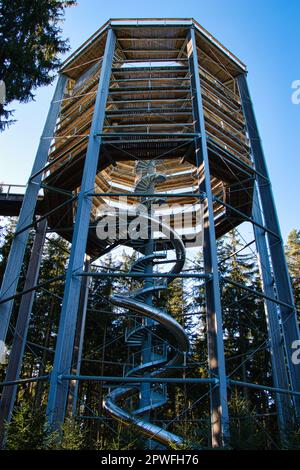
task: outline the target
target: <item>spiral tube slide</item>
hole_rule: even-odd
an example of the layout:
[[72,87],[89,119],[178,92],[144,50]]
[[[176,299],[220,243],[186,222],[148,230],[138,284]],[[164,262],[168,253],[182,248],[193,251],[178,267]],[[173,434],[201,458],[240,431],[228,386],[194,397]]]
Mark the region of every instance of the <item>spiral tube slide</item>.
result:
[[[183,354],[189,351],[189,340],[186,333],[179,323],[167,313],[158,308],[143,301],[143,294],[149,294],[149,290],[156,291],[162,289],[166,289],[168,284],[174,280],[175,275],[181,272],[185,261],[185,247],[180,237],[173,229],[162,222],[159,222],[159,228],[164,234],[169,233],[169,239],[176,256],[173,268],[168,272],[173,276],[170,278],[163,278],[156,286],[139,289],[135,292],[111,296],[111,302],[115,305],[130,312],[138,318],[148,318],[161,325],[174,337],[175,352],[170,359],[165,358],[160,360],[152,361],[142,364],[128,372],[127,375],[132,375],[135,373],[143,374],[148,371],[150,377],[162,377],[168,375],[168,369],[172,366],[173,369],[182,364]],[[123,408],[120,402],[136,392],[137,388],[136,384],[131,386],[119,387],[110,392],[103,400],[103,407],[111,417],[124,424],[132,426],[147,436],[167,446],[171,444],[181,445],[184,442],[182,438],[156,425],[141,418],[137,417],[139,410],[134,413],[129,412]],[[141,272],[142,268],[146,266],[150,257],[155,264],[155,258],[164,258],[161,254],[154,252],[152,255],[144,256],[138,259],[131,268],[131,272],[133,277],[135,272]],[[157,220],[151,217],[146,213],[140,213],[139,217],[144,218],[145,222],[152,222],[157,223]],[[147,327],[139,323],[139,327],[132,334],[142,331],[146,333]],[[161,406],[166,402],[160,401],[156,406]],[[157,369],[153,370],[154,365],[160,365]],[[135,246],[133,240],[131,245]]]

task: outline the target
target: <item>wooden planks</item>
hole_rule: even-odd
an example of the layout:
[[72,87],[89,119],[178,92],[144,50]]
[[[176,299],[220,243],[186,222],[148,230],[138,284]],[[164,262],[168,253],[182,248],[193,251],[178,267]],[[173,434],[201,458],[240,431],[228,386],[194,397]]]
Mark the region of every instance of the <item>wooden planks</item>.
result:
[[[116,193],[120,192],[129,193],[128,203],[134,205],[137,201],[133,195],[135,180],[135,167],[138,160],[155,159],[157,171],[166,175],[166,182],[157,185],[157,192],[176,194],[197,191],[202,169],[197,173],[195,169],[194,134],[195,121],[192,112],[193,91],[187,61],[187,25],[156,26],[150,22],[148,26],[117,25],[117,48],[114,60],[106,109],[102,149],[99,158],[95,187],[98,192]],[[249,215],[251,211],[252,200],[251,165],[248,140],[239,97],[234,78],[241,70],[224,50],[198,32],[196,36],[201,78],[205,121],[212,178],[213,191],[221,200]],[[71,79],[65,96],[48,160],[56,162],[45,175],[45,184],[74,193],[79,192],[83,166],[94,107],[106,27],[67,62],[63,70]],[[74,212],[76,204],[65,205],[49,218],[49,224],[67,239],[71,239]],[[216,200],[214,204],[216,228],[219,237],[242,219]],[[48,209],[53,209],[66,200],[66,196],[46,189],[45,199]],[[100,204],[108,199],[93,197],[93,211],[94,217]],[[191,198],[179,195],[175,202],[182,205],[191,202]],[[168,197],[165,203],[172,204],[175,198]],[[89,245],[92,251],[95,246],[95,241]],[[247,177],[250,182],[242,183]]]

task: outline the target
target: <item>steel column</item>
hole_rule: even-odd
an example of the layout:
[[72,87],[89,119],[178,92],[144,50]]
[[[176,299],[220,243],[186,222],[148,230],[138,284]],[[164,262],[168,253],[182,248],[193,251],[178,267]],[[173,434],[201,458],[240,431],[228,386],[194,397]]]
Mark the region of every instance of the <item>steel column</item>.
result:
[[[25,230],[23,228],[32,222],[42,178],[42,173],[39,174],[33,178],[30,177],[24,197],[16,230],[16,234],[13,240],[6,267],[1,287],[0,300],[7,297],[12,297],[16,292],[25,252],[29,234],[29,227]],[[60,109],[66,81],[66,77],[61,75],[58,80],[52,101],[40,141],[31,174],[33,175],[44,167],[47,161],[49,149]],[[0,305],[0,340],[5,341],[11,315],[13,304],[12,299]]]
[[212,447],[225,446],[229,438],[229,422],[227,396],[227,385],[225,365],[222,318],[219,277],[216,240],[214,222],[213,199],[211,184],[209,163],[205,125],[201,92],[201,87],[196,40],[194,28],[190,28],[189,32],[188,53],[193,95],[193,109],[196,129],[200,135],[195,141],[196,147],[196,164],[199,170],[203,168],[203,173],[204,177],[200,183],[200,190],[206,194],[205,210],[204,217],[204,242],[203,251],[205,274],[212,274],[212,279],[206,282],[206,299],[207,321],[208,351],[208,356],[209,368],[211,377],[217,377],[219,381],[211,390],[211,419]]
[[[79,303],[78,316],[74,345],[73,356],[72,363],[74,364],[72,368],[72,374],[80,374],[81,367],[83,346],[84,342],[86,319],[87,307],[88,301],[89,285],[90,277],[84,276],[81,281],[81,286]],[[78,394],[79,382],[71,381],[69,389],[68,406],[68,413],[72,416],[76,416],[76,411],[78,398]],[[89,271],[91,262],[90,257],[87,257],[85,263],[84,269],[87,273]]]
[[[19,379],[26,342],[32,307],[35,295],[35,289],[22,296],[16,325],[14,335],[12,347],[5,379],[5,382],[15,381]],[[32,249],[25,282],[24,290],[29,289],[36,285],[37,280],[39,273],[42,255],[42,251],[45,239],[47,226],[47,223],[44,219],[37,227],[36,233]],[[1,395],[0,412],[0,445],[2,445],[4,438],[4,427],[5,423],[10,422],[17,392],[17,385],[9,387],[4,387]]]
[[66,278],[65,288],[56,348],[53,369],[51,377],[47,409],[48,422],[54,427],[59,426],[64,420],[68,390],[68,387],[59,380],[59,375],[68,372],[71,368],[73,348],[80,292],[80,278],[74,274],[78,271],[82,271],[88,234],[92,201],[87,194],[94,186],[97,167],[102,138],[96,135],[102,132],[111,71],[114,54],[116,37],[113,29],[108,29],[105,50],[103,58],[91,128],[79,196],[70,257]]
[[[292,357],[293,351],[292,346],[294,341],[300,339],[296,310],[294,304],[292,289],[284,252],[284,248],[271,185],[259,133],[252,104],[245,74],[241,74],[237,79],[240,94],[245,118],[251,146],[252,155],[256,170],[260,173],[257,176],[257,182],[265,224],[268,230],[267,235],[270,254],[274,276],[276,290],[279,300],[292,306],[291,308],[280,306],[283,335],[285,340],[286,356],[290,376],[291,388],[295,391],[300,391],[300,365],[293,364]],[[294,404],[297,417],[300,418],[300,399],[294,396]]]
[[[272,372],[274,388],[289,389],[289,382],[288,371],[286,365],[285,357],[284,342],[281,329],[278,305],[268,299],[264,299],[264,303],[267,323],[268,333],[271,349]],[[264,293],[271,298],[276,298],[273,282],[272,270],[269,257],[265,232],[260,228],[254,225],[253,227],[258,257],[259,268],[261,276]],[[293,413],[291,408],[292,404],[291,397],[277,393],[276,400],[278,415],[278,423],[280,432],[283,439],[285,439],[287,433],[291,426]],[[263,223],[262,215],[260,205],[257,189],[255,186],[253,197],[253,205],[252,216],[259,224]]]
[[[151,362],[151,360],[153,341],[151,327],[155,322],[149,318],[145,320],[146,324],[149,329],[146,334],[141,346],[141,363],[147,363]],[[140,408],[150,405],[151,401],[151,382],[146,382],[140,384],[140,397],[139,404]],[[154,278],[152,277],[153,271],[153,263],[150,259],[145,269],[145,285],[144,283],[145,288],[151,288],[154,284]],[[148,240],[145,246],[145,256],[153,254],[155,245],[153,238],[152,240],[151,225],[149,221],[148,226]],[[148,175],[154,174],[156,170],[154,161],[149,164]],[[153,305],[153,294],[151,293],[144,298],[146,304]],[[155,185],[152,181],[150,188],[145,193],[145,197],[148,197],[148,193],[153,194],[155,191]],[[152,449],[153,443],[151,439],[147,439],[145,445],[145,449]],[[150,411],[145,412],[147,413],[142,414],[142,418],[146,421],[150,421]],[[153,217],[151,206],[151,200],[149,197],[150,205],[148,208],[148,213],[149,217]],[[146,373],[143,375],[147,375],[147,371]],[[155,442],[154,447],[155,449]]]

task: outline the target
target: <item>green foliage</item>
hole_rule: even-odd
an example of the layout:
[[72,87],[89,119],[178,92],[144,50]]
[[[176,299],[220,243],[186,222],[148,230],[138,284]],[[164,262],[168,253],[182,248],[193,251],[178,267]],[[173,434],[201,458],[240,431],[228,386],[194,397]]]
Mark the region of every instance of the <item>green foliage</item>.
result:
[[184,440],[181,444],[177,444],[170,442],[169,444],[169,448],[175,450],[181,451],[186,450],[198,450],[202,449],[201,445],[193,441]]
[[67,418],[64,423],[61,427],[59,431],[55,432],[50,432],[46,430],[43,445],[44,449],[53,450],[80,450],[85,448],[85,442],[86,434],[81,425],[75,420],[71,418]]
[[130,426],[126,426],[119,424],[114,435],[108,439],[103,439],[103,437],[95,442],[95,450],[108,450],[117,451],[130,450],[138,448],[143,448],[143,440],[137,434],[135,429]]
[[27,450],[44,449],[44,440],[46,436],[46,432],[44,426],[44,413],[35,411],[33,412],[32,408],[28,402],[23,402],[19,406],[15,408],[12,420],[10,424],[6,426],[6,431],[7,435],[6,446],[7,450]]
[[10,424],[6,426],[7,439],[6,440],[6,448],[9,450],[79,450],[84,448],[85,442],[85,434],[80,424],[71,418],[67,419],[61,427],[59,431],[51,432],[50,428],[45,423],[45,414],[44,410],[41,411],[33,410],[27,402],[23,402],[17,407],[14,412],[13,418]]
[[290,274],[293,288],[294,296],[295,301],[298,312],[299,318],[300,320],[300,230],[293,229],[288,236],[286,247],[286,255]]
[[[7,449],[72,449],[123,450],[144,448],[147,442],[146,438],[134,428],[128,427],[112,421],[105,421],[102,399],[107,392],[102,382],[80,382],[77,407],[77,414],[85,417],[80,420],[67,419],[59,432],[51,432],[44,425],[44,410],[47,399],[47,383],[40,382],[19,386],[17,405],[12,423],[7,429]],[[239,287],[222,282],[222,303],[225,334],[224,338],[227,374],[233,379],[272,385],[269,351],[266,347],[259,349],[267,337],[267,332],[263,302]],[[119,279],[93,277],[90,284],[81,374],[90,375],[122,375],[124,363],[128,362],[128,350],[124,340],[125,327],[132,321],[128,313],[114,307],[108,300],[112,292],[126,292],[142,286],[141,281],[124,278]],[[188,280],[177,279],[154,299],[155,305],[175,317],[189,333],[192,345],[188,369],[172,370],[172,375],[195,377],[208,377],[205,291],[202,283],[192,283]],[[260,390],[252,390],[245,387],[233,387],[228,390],[231,421],[231,440],[227,445],[234,449],[266,449],[280,447],[279,443],[274,395]],[[200,384],[168,385],[168,403],[151,412],[151,420],[160,426],[162,421],[168,430],[182,437],[185,443],[175,449],[210,449],[209,386]],[[26,348],[24,364],[21,376],[43,375],[51,371],[64,286],[63,281],[58,281],[38,291],[35,299],[29,331],[30,347]],[[221,275],[228,279],[261,290],[257,266],[249,251],[239,252],[242,243],[237,233],[232,232],[218,242]],[[68,244],[59,237],[52,234],[45,244],[42,260],[40,281],[64,274],[68,257]],[[299,286],[299,232],[293,231],[288,240],[287,253],[296,299]],[[103,272],[113,272],[117,269],[128,270],[136,255],[123,254],[116,260],[108,256],[100,261]],[[12,236],[13,223],[5,227],[0,245],[0,273],[6,261]],[[281,447],[293,449],[299,447],[299,431],[295,430]],[[154,336],[168,338],[172,345],[172,336],[161,327],[157,327]],[[195,259],[193,267],[202,270],[202,255]],[[30,242],[24,265],[25,273],[31,246]],[[130,411],[131,403],[129,398],[124,404]],[[42,348],[35,347],[33,343],[38,343]],[[131,401],[134,407],[136,397]],[[170,347],[169,355],[174,354]]]
[[300,427],[298,427],[298,428],[293,431],[295,432],[290,433],[290,434],[287,438],[285,443],[283,444],[283,448],[287,450],[299,450],[300,448]]
[[15,100],[25,103],[34,99],[34,92],[38,87],[50,84],[54,77],[53,73],[60,67],[60,55],[69,50],[69,42],[61,37],[62,30],[60,24],[63,20],[65,8],[75,4],[75,0],[0,0],[0,79],[6,83],[6,105],[0,107],[0,131],[13,122],[12,116],[13,112],[5,107]]
[[231,418],[230,435],[230,447],[236,450],[248,450],[263,449],[265,444],[265,438],[263,429],[260,428],[257,422],[255,409],[251,409],[251,402],[243,397],[236,395],[230,402],[230,414]]

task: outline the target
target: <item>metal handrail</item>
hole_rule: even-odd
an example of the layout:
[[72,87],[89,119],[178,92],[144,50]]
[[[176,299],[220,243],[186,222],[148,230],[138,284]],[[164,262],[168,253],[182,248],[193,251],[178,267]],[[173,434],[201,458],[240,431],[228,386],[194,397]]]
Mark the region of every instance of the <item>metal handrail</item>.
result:
[[[5,194],[7,197],[11,194],[19,194],[23,195],[25,194],[26,186],[27,185],[13,184],[0,183],[0,194]],[[15,193],[12,193],[11,189],[13,188],[20,188],[24,189],[24,191]],[[7,188],[7,190],[4,189]]]

